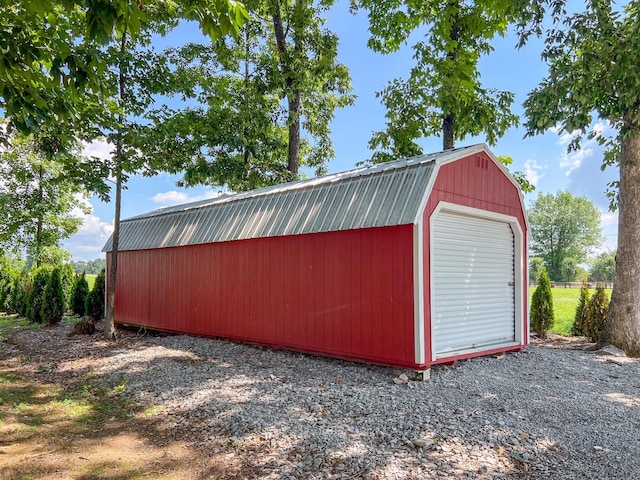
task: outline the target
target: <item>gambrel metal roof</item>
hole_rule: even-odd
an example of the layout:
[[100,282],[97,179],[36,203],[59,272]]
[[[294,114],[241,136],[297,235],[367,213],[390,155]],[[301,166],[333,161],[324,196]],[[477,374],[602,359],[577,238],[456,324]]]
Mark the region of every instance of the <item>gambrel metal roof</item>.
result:
[[[487,149],[482,145],[475,145],[376,165],[339,173],[318,177],[161,209],[123,220],[120,225],[120,250],[134,250],[160,248],[247,239],[410,224],[414,222],[424,202],[436,164],[466,156]],[[111,237],[102,251],[112,250]]]

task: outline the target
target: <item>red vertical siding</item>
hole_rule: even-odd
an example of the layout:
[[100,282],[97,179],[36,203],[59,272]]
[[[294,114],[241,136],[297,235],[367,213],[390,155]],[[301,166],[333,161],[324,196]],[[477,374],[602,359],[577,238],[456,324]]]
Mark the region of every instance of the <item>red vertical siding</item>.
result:
[[[485,210],[515,217],[518,221],[523,233],[526,252],[527,227],[517,187],[507,178],[503,172],[490,158],[486,153],[482,152],[441,166],[431,194],[428,199],[423,218],[424,252],[424,288],[425,310],[425,324],[429,326],[430,316],[430,253],[429,220],[438,203],[444,201],[456,204]],[[431,359],[431,340],[428,326],[425,330],[426,359]],[[528,299],[526,271],[526,267],[523,272],[523,298]],[[523,320],[526,326],[527,312],[525,308]]]
[[172,331],[230,338],[273,345],[326,355],[408,367],[414,366],[413,264],[412,225],[256,239],[182,247],[120,252],[119,257],[116,303],[116,322]]

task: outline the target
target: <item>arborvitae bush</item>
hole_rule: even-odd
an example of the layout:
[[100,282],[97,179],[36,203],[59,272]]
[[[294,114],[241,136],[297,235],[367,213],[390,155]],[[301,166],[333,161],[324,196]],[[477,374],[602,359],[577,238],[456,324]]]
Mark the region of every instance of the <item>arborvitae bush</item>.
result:
[[16,313],[24,317],[26,311],[27,299],[29,295],[30,287],[28,283],[28,277],[25,270],[21,274],[14,278],[11,288],[11,296],[8,301],[8,306],[7,313]]
[[104,314],[105,304],[105,270],[103,269],[97,276],[93,288],[87,297],[85,307],[85,315],[98,319],[102,318]]
[[599,284],[596,289],[596,291],[589,300],[585,308],[584,325],[584,331],[591,341],[598,342],[605,325],[609,307],[609,299],[607,296],[603,285]]
[[59,323],[62,319],[65,308],[65,302],[64,289],[62,279],[61,267],[55,267],[49,277],[44,293],[43,302],[41,306],[41,315],[42,319],[52,325]]
[[532,329],[537,333],[540,338],[546,338],[547,331],[553,327],[554,319],[553,303],[549,278],[546,269],[542,266],[538,280],[538,285],[531,299],[530,320]]
[[32,280],[31,276],[27,274],[20,282],[19,291],[17,297],[16,305],[18,307],[16,311],[19,315],[23,317],[27,317],[27,312],[29,303],[28,301],[32,288]]
[[8,297],[10,297],[13,282],[13,278],[9,277],[0,278],[0,311],[7,311],[6,303]]
[[89,288],[88,283],[85,276],[84,270],[82,273],[76,275],[72,293],[72,299],[71,306],[72,312],[76,315],[80,316],[84,315],[86,299],[89,294]]
[[62,266],[61,271],[61,278],[62,282],[65,301],[65,311],[72,309],[72,295],[75,284],[75,275],[73,270],[73,266],[70,262]]
[[4,299],[0,306],[0,310],[4,311],[8,313],[12,313],[11,308],[11,301],[13,293],[14,282],[10,282],[5,286]]
[[571,334],[577,336],[585,336],[584,323],[586,310],[586,306],[589,300],[589,289],[585,278],[583,278],[581,287],[579,300],[576,309],[574,318],[574,322],[572,327]]
[[29,321],[36,323],[43,323],[44,320],[41,315],[45,289],[49,280],[51,273],[51,269],[48,267],[38,267],[33,274],[33,280],[31,286],[31,290],[28,296],[26,315]]

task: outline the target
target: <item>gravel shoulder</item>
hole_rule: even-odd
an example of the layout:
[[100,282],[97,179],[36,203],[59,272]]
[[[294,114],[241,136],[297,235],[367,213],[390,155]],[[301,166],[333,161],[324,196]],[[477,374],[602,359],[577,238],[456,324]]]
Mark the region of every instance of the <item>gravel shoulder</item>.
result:
[[51,329],[16,330],[9,344],[0,345],[2,364],[19,364],[25,372],[39,372],[44,381],[72,382],[90,375],[108,382],[124,380],[125,393],[156,415],[161,427],[154,429],[174,441],[187,442],[197,455],[192,478],[240,478],[423,479],[440,478],[463,479],[640,479],[640,361],[599,355],[587,350],[589,343],[555,336],[545,342],[538,341],[520,353],[464,360],[451,367],[434,367],[429,381],[393,383],[404,370],[331,359],[220,340],[183,336],[141,335],[134,331],[125,331],[116,345],[102,341],[100,333],[92,336],[69,336],[72,326],[67,323]]

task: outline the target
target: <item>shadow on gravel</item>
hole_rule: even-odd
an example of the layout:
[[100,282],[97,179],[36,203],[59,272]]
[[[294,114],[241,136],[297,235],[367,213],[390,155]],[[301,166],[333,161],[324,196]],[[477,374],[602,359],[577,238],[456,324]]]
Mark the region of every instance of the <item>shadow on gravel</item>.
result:
[[[111,373],[125,375],[138,396],[149,403],[169,404],[167,416],[175,419],[175,432],[194,441],[199,448],[216,456],[235,472],[253,478],[300,478],[314,475],[341,478],[428,478],[438,472],[457,478],[541,478],[563,478],[561,472],[575,478],[634,478],[640,470],[635,452],[640,447],[634,431],[640,425],[637,406],[639,390],[619,366],[605,362],[591,353],[558,351],[537,348],[499,360],[491,357],[469,360],[451,368],[437,367],[430,382],[396,385],[391,382],[399,370],[237,344],[226,341],[174,336],[171,340],[149,339],[149,349],[166,345],[170,350],[138,364],[129,360]],[[214,462],[202,478],[220,473],[220,463]],[[620,435],[633,441],[617,441]]]
[[[183,440],[198,454],[197,467],[189,471],[198,478],[385,478],[544,478],[607,479],[640,478],[640,440],[636,432],[640,425],[640,369],[637,363],[619,366],[589,352],[533,347],[500,360],[489,356],[461,362],[455,366],[433,368],[431,381],[396,385],[392,382],[400,370],[227,342],[181,336],[133,336],[129,331],[118,345],[103,345],[92,337],[93,347],[84,352],[104,361],[87,376],[79,376],[72,388],[102,385],[129,400],[129,417],[116,419],[120,426],[137,417],[132,424],[139,442],[160,450]],[[117,433],[109,427],[114,412],[100,411],[105,394],[89,389],[91,410],[83,421],[90,425],[97,446]],[[145,411],[153,411],[148,422],[138,420]],[[73,375],[73,359],[67,361],[66,374]]]

